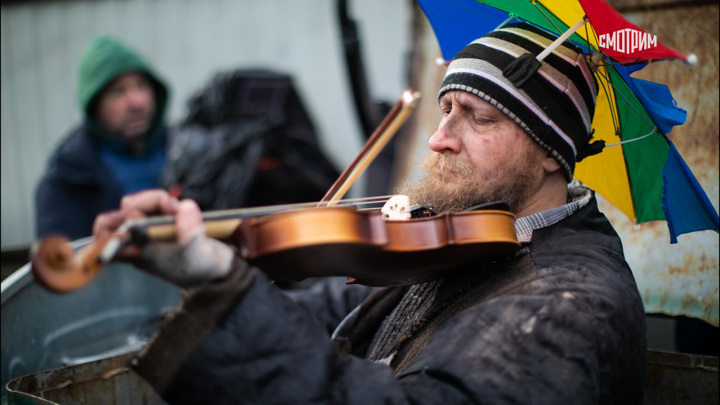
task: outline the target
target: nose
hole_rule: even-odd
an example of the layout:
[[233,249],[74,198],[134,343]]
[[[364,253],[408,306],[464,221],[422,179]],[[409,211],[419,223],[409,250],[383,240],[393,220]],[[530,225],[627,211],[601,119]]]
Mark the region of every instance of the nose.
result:
[[434,134],[429,138],[429,146],[432,151],[443,153],[441,152],[449,151],[453,153],[459,153],[461,148],[461,142],[457,132],[457,123],[452,113],[451,114],[443,118]]
[[149,94],[150,90],[145,86],[132,86],[128,91],[128,99],[130,106],[135,108],[140,107],[145,107],[149,100],[150,96]]

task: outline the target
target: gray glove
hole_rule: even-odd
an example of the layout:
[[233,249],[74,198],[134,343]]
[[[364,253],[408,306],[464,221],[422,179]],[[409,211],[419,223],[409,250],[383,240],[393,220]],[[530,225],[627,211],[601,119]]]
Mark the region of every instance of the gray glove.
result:
[[192,232],[186,243],[170,242],[153,242],[143,248],[141,258],[135,260],[131,263],[139,269],[183,288],[189,288],[208,282],[217,281],[228,276],[236,253],[234,248],[206,235],[205,227],[201,227]]

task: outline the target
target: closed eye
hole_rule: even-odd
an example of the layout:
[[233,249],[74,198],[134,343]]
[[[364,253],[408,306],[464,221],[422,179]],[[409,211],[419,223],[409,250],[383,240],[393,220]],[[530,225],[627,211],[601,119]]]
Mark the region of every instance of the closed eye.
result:
[[493,120],[486,118],[488,117],[483,117],[473,116],[473,121],[479,124],[485,124],[493,122],[491,121]]
[[448,116],[451,113],[452,109],[452,104],[450,103],[445,102],[441,101],[439,108],[442,115],[444,117]]

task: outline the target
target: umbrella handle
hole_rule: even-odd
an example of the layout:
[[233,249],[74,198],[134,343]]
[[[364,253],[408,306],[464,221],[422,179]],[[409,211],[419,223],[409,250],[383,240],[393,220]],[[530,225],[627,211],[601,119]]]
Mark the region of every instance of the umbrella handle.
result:
[[578,29],[588,21],[585,15],[581,20],[576,23],[566,31],[539,54],[535,56],[531,53],[526,53],[518,57],[505,67],[503,71],[504,76],[508,78],[516,87],[520,87],[541,67],[541,61],[561,44]]
[[536,56],[537,61],[542,61],[546,57],[556,48],[566,40],[588,21],[587,16],[584,17],[567,30],[551,44],[542,52]]

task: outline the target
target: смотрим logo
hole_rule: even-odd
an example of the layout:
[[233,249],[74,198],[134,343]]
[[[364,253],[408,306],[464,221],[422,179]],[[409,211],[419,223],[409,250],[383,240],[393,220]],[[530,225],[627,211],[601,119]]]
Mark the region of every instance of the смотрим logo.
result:
[[634,52],[649,49],[657,46],[657,37],[649,34],[643,31],[627,28],[628,29],[623,29],[607,34],[603,34],[599,36],[599,46],[606,49],[612,49],[617,52],[631,54]]

